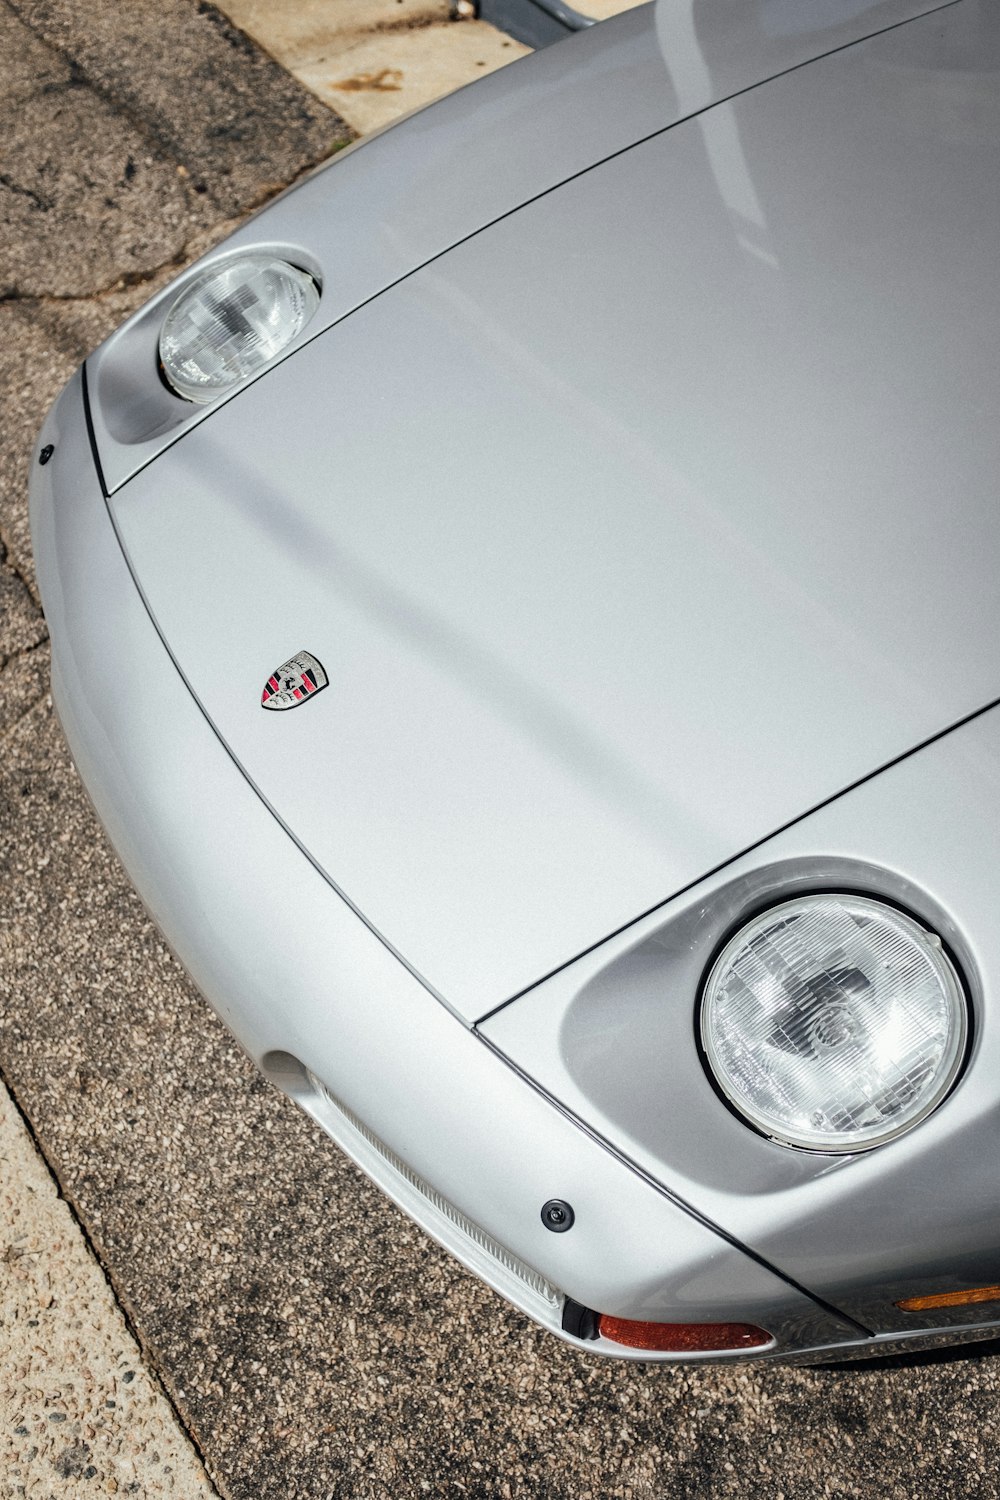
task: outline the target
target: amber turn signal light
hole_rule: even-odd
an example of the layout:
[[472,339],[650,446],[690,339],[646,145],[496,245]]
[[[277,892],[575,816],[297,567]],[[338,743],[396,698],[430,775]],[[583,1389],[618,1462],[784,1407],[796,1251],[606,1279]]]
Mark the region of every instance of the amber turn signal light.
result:
[[1000,1285],[992,1285],[961,1291],[955,1291],[900,1300],[895,1305],[903,1311],[916,1312],[933,1309],[987,1302],[1000,1301]]
[[733,1351],[760,1347],[772,1343],[772,1335],[757,1326],[740,1323],[695,1324],[662,1323],[630,1320],[601,1314],[598,1320],[598,1335],[623,1346],[653,1351],[683,1353]]

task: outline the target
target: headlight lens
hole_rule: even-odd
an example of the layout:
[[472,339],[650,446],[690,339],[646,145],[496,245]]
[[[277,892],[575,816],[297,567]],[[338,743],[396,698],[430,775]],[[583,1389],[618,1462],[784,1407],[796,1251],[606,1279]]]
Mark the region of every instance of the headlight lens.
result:
[[201,275],[182,291],[169,310],[160,333],[159,357],[169,384],[183,398],[203,405],[256,373],[286,347],[306,326],[319,304],[319,292],[311,275],[287,263],[264,254],[249,254],[233,258]]
[[967,1007],[959,982],[938,938],[909,917],[878,901],[847,895],[826,894],[794,899],[762,914],[740,930],[720,954],[709,975],[702,1004],[702,1043],[715,1078],[732,1105],[763,1133],[787,1145],[829,1152],[853,1152],[889,1141],[924,1118],[946,1094],[962,1064],[967,1030]]

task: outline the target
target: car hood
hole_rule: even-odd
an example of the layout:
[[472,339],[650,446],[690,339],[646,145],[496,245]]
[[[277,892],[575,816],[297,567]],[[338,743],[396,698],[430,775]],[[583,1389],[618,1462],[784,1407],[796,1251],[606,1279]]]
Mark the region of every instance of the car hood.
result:
[[[524,204],[635,144],[733,95],[827,53],[955,0],[659,0],[580,32],[516,62],[356,143],[254,215],[226,241],[226,250],[278,251],[314,273],[323,286],[323,300],[303,339],[311,339],[438,256]],[[147,379],[156,361],[159,328],[178,287],[170,283],[88,359],[91,425],[104,485],[111,494],[192,426],[211,416],[214,408],[177,403]],[[213,261],[214,251],[189,271]]]
[[[996,249],[997,39],[989,8],[965,1],[817,62],[674,127],[518,210],[377,297],[214,413],[112,497],[112,513],[137,580],[169,649],[232,756],[310,857],[401,959],[466,1019],[480,1017],[697,879],[1000,695]],[[323,663],[331,687],[291,713],[261,712],[261,689],[276,665],[305,649]],[[263,934],[268,942],[324,941],[321,932]],[[268,871],[247,871],[249,893]]]

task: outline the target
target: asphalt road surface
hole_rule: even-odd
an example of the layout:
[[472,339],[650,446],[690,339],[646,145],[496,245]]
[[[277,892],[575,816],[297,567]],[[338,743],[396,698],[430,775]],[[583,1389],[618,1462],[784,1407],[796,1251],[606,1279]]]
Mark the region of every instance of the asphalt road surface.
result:
[[[251,208],[345,140],[345,127],[208,5],[187,1],[0,0],[0,538],[0,828],[2,832],[0,1066],[112,1283],[139,1340],[224,1496],[255,1500],[385,1496],[636,1497],[992,1496],[998,1494],[997,1355],[984,1351],[869,1370],[669,1369],[598,1363],[537,1332],[412,1227],[297,1110],[259,1079],[164,948],[94,822],[47,699],[47,643],[33,582],[26,513],[26,462],[41,415],[80,359],[158,284]],[[88,1495],[87,1480],[52,1477],[51,1495]]]

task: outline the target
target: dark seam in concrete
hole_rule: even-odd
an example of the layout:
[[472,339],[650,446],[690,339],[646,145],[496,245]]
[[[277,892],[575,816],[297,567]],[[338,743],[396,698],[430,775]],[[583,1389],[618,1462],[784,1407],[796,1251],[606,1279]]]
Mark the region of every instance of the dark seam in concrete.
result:
[[46,683],[38,694],[31,701],[21,714],[10,724],[4,730],[0,731],[0,743],[6,742],[48,696],[50,691],[49,683]]
[[[9,651],[1,657],[0,672],[10,663],[21,660],[30,656],[44,646],[48,645],[50,637],[46,628],[45,632],[39,640],[28,646]],[[0,641],[0,653],[3,653],[3,643]]]
[[[157,129],[152,120],[143,115],[127,97],[115,95],[109,88],[93,77],[81,63],[47,35],[13,0],[2,0],[7,9],[43,46],[63,60],[77,85],[83,84],[114,112],[128,120],[143,139],[162,155],[177,165],[181,160],[177,144],[165,133]],[[184,193],[189,208],[193,206],[189,192],[185,184]],[[213,202],[217,201],[209,194]]]
[[110,284],[87,292],[69,293],[47,292],[23,292],[16,289],[0,294],[0,307],[6,304],[61,305],[98,301],[114,294],[146,283],[165,271],[175,267],[182,267],[188,254],[188,243],[175,255],[146,270],[125,273]]
[[[25,14],[15,0],[1,0],[7,9],[41,44],[62,59],[71,72],[71,79],[76,86],[85,85],[108,107],[131,123],[140,136],[175,165],[184,165],[184,154],[180,143],[168,133],[158,129],[153,120],[146,116],[127,95],[115,93],[97,79],[75,58],[54,41]],[[198,194],[184,181],[183,190],[187,207],[192,210],[205,197],[225,216],[225,209],[208,186],[204,195]],[[284,184],[254,196],[254,200],[242,206],[239,212],[243,215],[252,212],[270,197],[284,188]],[[311,158],[292,182],[324,161],[330,153],[326,151]],[[332,123],[350,129],[331,108],[306,90],[329,115]],[[248,41],[256,54],[281,67],[261,46],[248,37]],[[285,75],[291,77],[287,69],[280,68]],[[221,12],[216,12],[223,21]]]
[[[454,17],[450,22],[438,12],[429,12],[421,15],[415,15],[399,19],[376,22],[370,26],[358,29],[353,35],[359,39],[372,34],[378,35],[395,34],[423,30],[438,24],[456,24]],[[344,31],[345,37],[352,34]],[[460,19],[457,24],[461,24]]]
[[37,208],[44,213],[50,211],[54,205],[52,201],[44,198],[34,190],[18,183],[8,174],[0,172],[0,184],[13,194],[27,198]]
[[6,567],[19,581],[28,592],[39,613],[43,614],[37,588],[34,578],[25,573],[23,566],[16,556],[14,549],[1,524],[0,527],[0,566]]
[[[90,291],[74,293],[40,292],[23,292],[16,289],[0,293],[0,306],[61,306],[100,301],[151,282],[168,270],[182,271],[195,257],[190,238],[177,253],[147,270],[126,272],[109,284]],[[246,218],[279,194],[295,186],[328,157],[323,156],[306,164],[286,182],[266,184],[237,214],[224,216],[198,232],[194,240],[212,234],[223,225],[233,225],[232,233],[243,224]],[[210,254],[216,247],[213,242],[200,255]]]
[[45,1165],[55,1185],[58,1197],[66,1206],[104,1278],[127,1329],[140,1351],[148,1373],[163,1396],[178,1426],[192,1446],[212,1485],[223,1500],[230,1500],[230,1493],[210,1471],[205,1453],[174,1400],[165,1380],[155,1353],[143,1338],[116,1284],[113,1273],[104,1260],[85,1220],[64,1186],[56,1166],[21,1102],[1,1059],[0,1061],[0,1081],[6,1089],[12,1104],[32,1143]]
[[[172,270],[180,271],[194,258],[191,248],[192,241],[188,240],[174,255],[147,269],[122,273],[113,283],[89,291],[72,293],[44,292],[21,292],[17,288],[0,294],[0,306],[29,307],[63,306],[98,302],[153,281],[165,272]],[[198,235],[209,234],[219,225],[236,223],[237,216],[219,219],[216,225],[207,228]],[[259,205],[255,202],[246,212],[251,212]],[[242,222],[242,214],[237,222]]]

